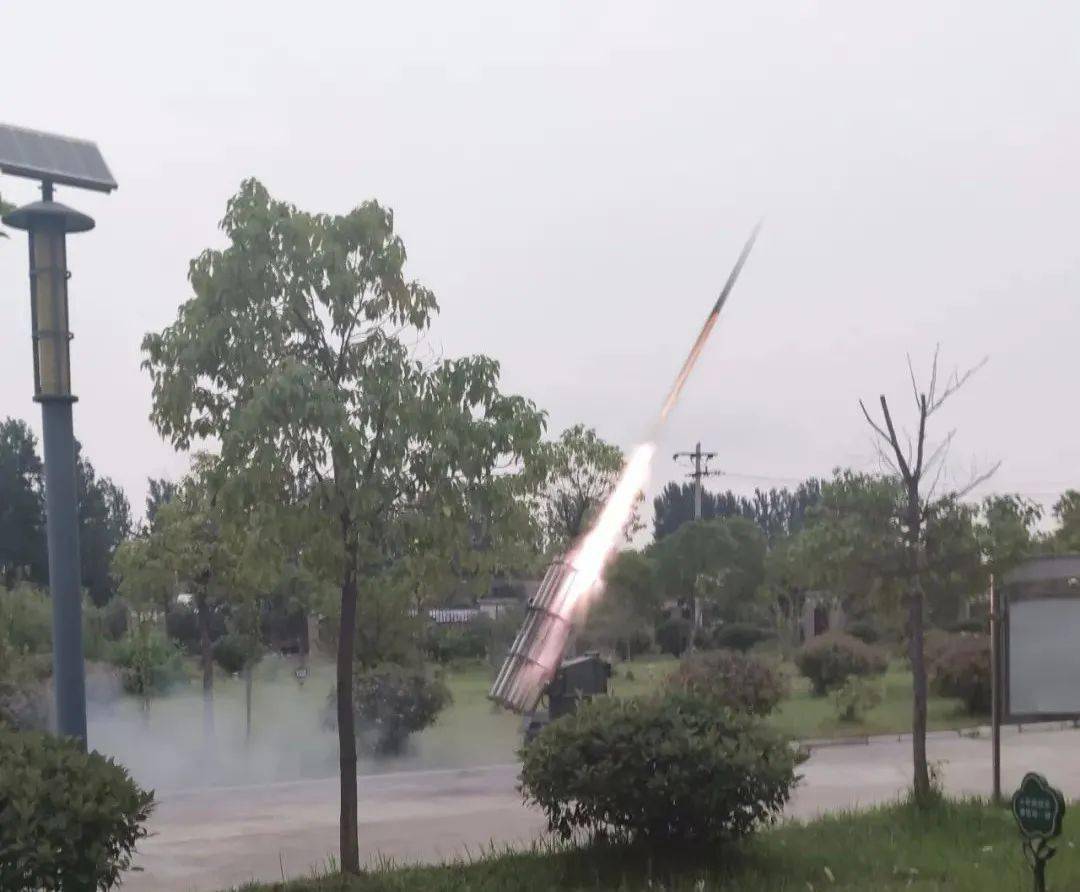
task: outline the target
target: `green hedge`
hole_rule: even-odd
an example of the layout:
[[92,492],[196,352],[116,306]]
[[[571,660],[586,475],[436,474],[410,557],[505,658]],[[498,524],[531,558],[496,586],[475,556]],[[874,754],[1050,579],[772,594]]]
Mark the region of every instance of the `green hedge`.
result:
[[153,793],[140,789],[120,766],[96,753],[84,753],[72,742],[33,732],[0,731],[0,888],[8,892],[35,892],[42,889],[81,892],[112,889],[123,871],[129,868],[136,843],[147,834],[144,825],[154,805]]

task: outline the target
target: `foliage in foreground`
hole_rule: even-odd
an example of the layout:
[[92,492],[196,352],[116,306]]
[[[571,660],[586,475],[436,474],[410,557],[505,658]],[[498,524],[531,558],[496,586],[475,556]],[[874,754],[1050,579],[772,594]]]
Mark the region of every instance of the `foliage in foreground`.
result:
[[140,789],[122,767],[96,753],[84,753],[72,743],[39,733],[0,731],[0,889],[10,892],[34,892],[38,890],[103,890],[112,888],[131,862],[135,844],[147,834],[144,825],[153,807],[153,793]]
[[686,656],[665,683],[670,690],[686,692],[707,699],[718,706],[763,717],[772,712],[789,693],[788,681],[779,670],[762,659],[731,651],[720,651],[696,653]]
[[[545,843],[523,853],[497,852],[440,866],[397,867],[387,862],[360,877],[331,876],[288,883],[246,887],[245,892],[492,892],[547,892],[552,889],[603,892],[804,892],[902,892],[1016,892],[1030,888],[1031,876],[1025,865],[1011,814],[976,801],[942,802],[923,812],[904,802],[859,813],[836,814],[806,823],[787,823],[728,846],[659,848],[642,845],[597,845],[582,847]],[[1059,855],[1049,866],[1051,889],[1080,889],[1080,830],[1066,822]]]
[[549,724],[523,752],[522,790],[527,802],[538,806],[546,816],[550,829],[566,840],[578,836],[689,842],[730,840],[744,836],[777,818],[795,783],[795,756],[785,738],[752,717],[719,707],[705,698],[680,693],[639,700],[601,697],[581,706],[576,713]]

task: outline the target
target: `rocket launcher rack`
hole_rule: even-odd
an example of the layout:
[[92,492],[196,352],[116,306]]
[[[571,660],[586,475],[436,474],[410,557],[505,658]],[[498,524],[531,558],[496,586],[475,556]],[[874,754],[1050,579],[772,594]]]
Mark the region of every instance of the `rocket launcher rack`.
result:
[[560,663],[573,625],[563,609],[571,592],[577,571],[563,556],[550,565],[536,593],[528,603],[526,618],[488,696],[513,712],[528,713],[535,710],[546,687]]

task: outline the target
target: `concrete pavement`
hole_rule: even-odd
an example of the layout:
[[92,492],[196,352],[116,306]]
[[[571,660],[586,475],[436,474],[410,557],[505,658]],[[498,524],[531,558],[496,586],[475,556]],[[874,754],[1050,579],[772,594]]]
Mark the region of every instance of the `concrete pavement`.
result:
[[[210,892],[254,879],[272,881],[325,869],[337,848],[338,780],[334,778],[250,787],[221,788],[159,794],[160,804],[151,822],[152,837],[141,844],[138,864],[145,872],[128,874],[123,888],[138,892]],[[362,777],[359,786],[361,856],[373,862],[384,856],[399,861],[436,861],[479,852],[488,845],[526,845],[541,835],[544,821],[536,811],[525,808],[516,790],[517,764],[460,770],[424,771]],[[864,807],[894,799],[910,785],[911,746],[908,738],[817,748],[800,770],[804,777],[785,814],[792,818],[808,818],[827,811]],[[1041,770],[1071,798],[1080,797],[1080,730],[1017,732],[1010,728],[1003,741],[1003,790],[1012,791],[1027,770]],[[947,790],[957,794],[989,795],[991,787],[989,740],[939,732],[928,739],[929,759],[939,763]]]

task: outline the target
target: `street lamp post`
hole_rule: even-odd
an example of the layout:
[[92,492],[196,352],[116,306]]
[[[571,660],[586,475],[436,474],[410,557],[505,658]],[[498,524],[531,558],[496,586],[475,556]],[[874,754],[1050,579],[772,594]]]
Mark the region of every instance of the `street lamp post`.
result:
[[81,619],[81,578],[77,518],[76,462],[73,429],[72,406],[76,399],[71,390],[68,299],[67,291],[66,234],[88,231],[95,224],[91,218],[51,200],[52,184],[44,183],[42,201],[20,208],[3,219],[8,226],[29,232],[31,309],[35,400],[41,404],[45,468],[45,484],[49,579],[53,617],[53,677],[58,735],[86,740],[85,687]]
[[55,693],[57,734],[86,744],[87,730],[81,611],[81,567],[78,536],[76,463],[72,405],[77,399],[72,392],[70,361],[70,328],[68,307],[66,235],[93,229],[94,219],[53,200],[53,183],[62,183],[109,192],[116,185],[94,144],[0,125],[0,171],[41,180],[42,200],[17,209],[2,218],[5,225],[28,232],[34,381],[34,399],[42,406],[49,581],[53,619],[53,685]]

